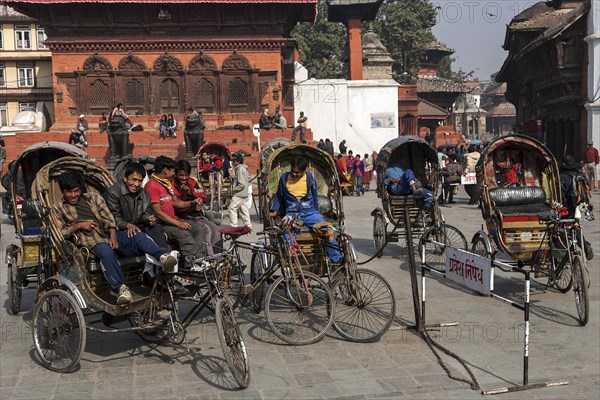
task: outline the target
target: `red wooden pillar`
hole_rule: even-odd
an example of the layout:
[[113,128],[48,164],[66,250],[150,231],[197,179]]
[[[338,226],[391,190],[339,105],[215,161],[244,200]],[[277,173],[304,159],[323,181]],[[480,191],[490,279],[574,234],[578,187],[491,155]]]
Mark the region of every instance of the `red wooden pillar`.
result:
[[347,23],[349,48],[349,80],[363,80],[363,75],[362,50],[361,20],[360,18],[350,18]]

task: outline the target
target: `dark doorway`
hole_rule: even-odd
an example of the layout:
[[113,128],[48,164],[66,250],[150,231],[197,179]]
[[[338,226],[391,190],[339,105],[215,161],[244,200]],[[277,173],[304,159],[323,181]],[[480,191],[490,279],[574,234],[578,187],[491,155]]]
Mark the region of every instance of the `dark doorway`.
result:
[[160,92],[160,104],[161,108],[160,113],[164,114],[175,113],[179,113],[179,86],[175,80],[168,78],[161,81]]

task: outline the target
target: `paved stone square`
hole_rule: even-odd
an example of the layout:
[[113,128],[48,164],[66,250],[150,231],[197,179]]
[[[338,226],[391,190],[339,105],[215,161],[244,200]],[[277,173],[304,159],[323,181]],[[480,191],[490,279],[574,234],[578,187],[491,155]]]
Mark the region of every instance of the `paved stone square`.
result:
[[[249,351],[252,378],[249,388],[239,391],[227,368],[218,342],[213,316],[205,311],[187,331],[188,352],[185,345],[149,345],[132,333],[104,334],[87,331],[87,345],[79,367],[74,373],[58,374],[44,369],[37,361],[31,334],[34,289],[24,289],[22,312],[15,317],[6,313],[6,269],[4,255],[7,244],[16,242],[12,225],[3,215],[1,230],[2,257],[0,271],[0,399],[114,399],[118,398],[157,399],[470,399],[483,397],[479,391],[470,390],[469,385],[449,378],[426,343],[415,330],[407,329],[415,323],[405,243],[388,243],[382,258],[371,261],[366,266],[383,274],[393,286],[397,303],[396,319],[391,329],[377,343],[359,344],[343,341],[332,329],[322,342],[309,346],[295,347],[282,345],[270,332],[263,316],[245,309],[236,313]],[[584,328],[578,325],[572,291],[564,295],[552,289],[544,290],[543,280],[531,285],[531,341],[529,359],[529,383],[569,380],[569,385],[502,394],[495,397],[507,399],[581,399],[600,398],[599,280],[598,261],[600,257],[600,224],[596,221],[584,223],[586,235],[593,244],[597,259],[587,265],[591,276],[590,299],[590,321]],[[427,323],[457,323],[429,332],[432,338],[450,351],[458,354],[472,371],[483,390],[518,385],[523,383],[523,312],[497,300],[478,295],[451,282],[437,277],[427,278]],[[366,260],[373,252],[371,211],[382,204],[372,191],[361,197],[345,197],[346,229],[353,237],[359,260]],[[469,241],[483,223],[479,210],[467,204],[466,195],[462,191],[452,207],[443,207],[447,222],[458,227]],[[495,281],[497,293],[512,299],[523,299],[524,278],[515,274],[504,274]],[[452,375],[469,378],[459,362],[439,352]],[[600,220],[600,196],[595,195],[594,202]],[[182,302],[184,311],[191,304]],[[255,222],[255,232],[261,226]]]

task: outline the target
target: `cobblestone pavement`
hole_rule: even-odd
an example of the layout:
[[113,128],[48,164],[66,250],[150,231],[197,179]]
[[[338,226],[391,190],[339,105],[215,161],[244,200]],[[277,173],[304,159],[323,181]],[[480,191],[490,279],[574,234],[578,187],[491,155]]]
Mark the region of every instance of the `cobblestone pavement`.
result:
[[[4,216],[1,227],[2,260],[0,270],[0,319],[0,399],[158,398],[163,399],[376,399],[380,398],[425,399],[469,399],[482,397],[481,392],[472,390],[469,385],[449,378],[428,346],[415,331],[407,328],[415,323],[405,243],[389,243],[382,258],[373,260],[366,266],[380,272],[390,281],[396,295],[397,315],[392,328],[377,343],[359,344],[343,341],[332,329],[322,342],[309,346],[293,347],[280,344],[268,329],[263,316],[244,309],[237,313],[249,351],[252,379],[249,388],[240,392],[226,367],[216,336],[215,320],[207,311],[188,329],[189,353],[184,345],[149,345],[131,333],[103,334],[87,331],[87,345],[78,370],[68,374],[53,373],[39,366],[32,343],[31,324],[35,289],[25,289],[22,311],[17,317],[6,313],[6,269],[4,255],[7,244],[15,242],[13,226]],[[588,266],[591,274],[590,321],[585,328],[577,324],[573,293],[562,294],[550,289],[544,290],[543,281],[531,285],[531,342],[529,360],[529,383],[569,380],[569,385],[501,394],[498,398],[563,399],[600,398],[599,282],[598,261],[600,257],[600,225],[597,221],[585,223],[586,236],[593,242],[596,259]],[[449,281],[436,277],[427,279],[427,323],[458,323],[430,332],[435,341],[461,357],[472,371],[483,390],[523,384],[523,313],[514,307],[491,298],[478,295]],[[373,254],[371,210],[381,204],[372,191],[363,197],[343,199],[347,218],[346,229],[354,238],[360,262]],[[468,241],[484,222],[477,208],[466,204],[465,193],[461,192],[453,206],[443,208],[447,222],[461,228]],[[511,299],[523,299],[523,276],[504,274],[496,280],[496,291]],[[442,354],[443,359],[453,375],[468,379],[466,372],[454,359]],[[595,205],[600,218],[599,196],[595,196]]]

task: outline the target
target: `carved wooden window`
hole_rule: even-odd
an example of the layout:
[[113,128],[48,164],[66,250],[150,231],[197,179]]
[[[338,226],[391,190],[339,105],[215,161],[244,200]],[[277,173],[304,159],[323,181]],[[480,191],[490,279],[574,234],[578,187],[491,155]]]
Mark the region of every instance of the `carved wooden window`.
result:
[[143,85],[138,79],[133,79],[126,82],[125,87],[125,103],[129,108],[134,107],[142,107],[144,103],[144,89]]
[[[95,114],[103,111],[107,111],[110,107],[109,100],[109,85],[100,79],[96,79],[90,84],[88,92],[89,92],[89,97],[90,111]],[[98,111],[100,112],[93,112]]]
[[97,72],[104,71],[110,71],[113,69],[111,63],[104,57],[100,56],[95,52],[94,55],[87,58],[84,63],[83,68],[84,71],[93,71]]
[[203,112],[213,113],[214,109],[214,86],[208,79],[202,79],[195,84],[195,106]]
[[231,81],[229,89],[229,106],[246,106],[248,103],[248,85],[243,79],[236,77]]

